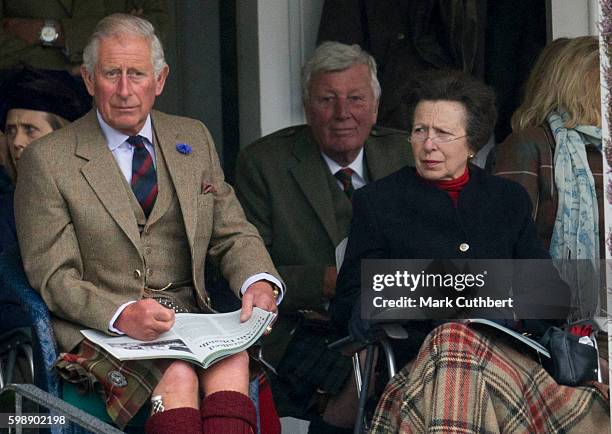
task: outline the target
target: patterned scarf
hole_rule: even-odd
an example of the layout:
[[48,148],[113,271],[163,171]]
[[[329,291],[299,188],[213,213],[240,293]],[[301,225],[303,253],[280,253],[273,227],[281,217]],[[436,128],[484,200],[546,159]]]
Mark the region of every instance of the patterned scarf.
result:
[[[550,253],[553,259],[563,260],[557,263],[562,277],[579,295],[578,303],[582,315],[593,314],[596,306],[585,306],[586,299],[582,295],[590,299],[594,295],[599,294],[598,260],[600,256],[599,247],[599,236],[598,207],[593,176],[589,167],[585,146],[589,144],[595,145],[601,152],[601,129],[595,126],[579,125],[573,128],[565,128],[565,122],[569,115],[565,112],[560,114],[552,111],[547,119],[554,136],[556,144],[554,159],[555,182],[558,193],[558,205],[550,247]],[[574,261],[587,259],[595,261]]]

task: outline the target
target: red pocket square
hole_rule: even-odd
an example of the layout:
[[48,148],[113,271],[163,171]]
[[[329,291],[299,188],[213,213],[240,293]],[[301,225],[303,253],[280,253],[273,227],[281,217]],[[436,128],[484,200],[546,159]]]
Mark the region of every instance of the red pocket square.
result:
[[216,193],[217,191],[215,187],[212,183],[207,182],[203,182],[202,185],[202,194],[212,193]]

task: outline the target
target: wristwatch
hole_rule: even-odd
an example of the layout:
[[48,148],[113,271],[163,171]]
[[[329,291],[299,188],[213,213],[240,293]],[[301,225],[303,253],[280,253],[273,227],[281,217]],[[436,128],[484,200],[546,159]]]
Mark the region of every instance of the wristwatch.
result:
[[40,31],[39,40],[43,46],[52,46],[59,37],[58,27],[56,21],[52,19],[45,19],[43,26]]

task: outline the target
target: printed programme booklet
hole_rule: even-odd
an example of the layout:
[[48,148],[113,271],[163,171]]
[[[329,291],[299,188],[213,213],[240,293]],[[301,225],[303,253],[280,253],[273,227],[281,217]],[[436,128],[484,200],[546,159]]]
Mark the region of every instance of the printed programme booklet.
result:
[[171,330],[161,335],[154,341],[141,341],[125,336],[110,336],[95,330],[80,330],[87,339],[100,346],[119,360],[135,360],[165,358],[181,359],[206,368],[218,361],[230,355],[237,353],[250,347],[265,333],[266,329],[274,320],[276,314],[254,307],[251,317],[246,322],[240,323],[240,310],[228,313],[212,314],[198,314],[184,313],[176,314],[176,321]]
[[492,327],[505,333],[516,339],[534,350],[539,354],[540,354],[547,358],[551,358],[549,351],[542,345],[537,341],[533,339],[523,335],[513,330],[495,322],[485,319],[479,318],[477,319],[469,319],[461,321],[465,324],[470,325],[474,325],[478,324]]

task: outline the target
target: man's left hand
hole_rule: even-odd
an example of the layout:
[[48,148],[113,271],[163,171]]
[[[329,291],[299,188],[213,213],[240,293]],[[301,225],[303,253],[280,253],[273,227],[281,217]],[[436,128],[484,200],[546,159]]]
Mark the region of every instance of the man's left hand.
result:
[[267,311],[276,313],[277,309],[276,300],[274,296],[274,287],[270,282],[263,280],[255,282],[248,287],[243,295],[242,299],[241,320],[243,322],[249,319],[251,315],[253,307],[258,307]]

